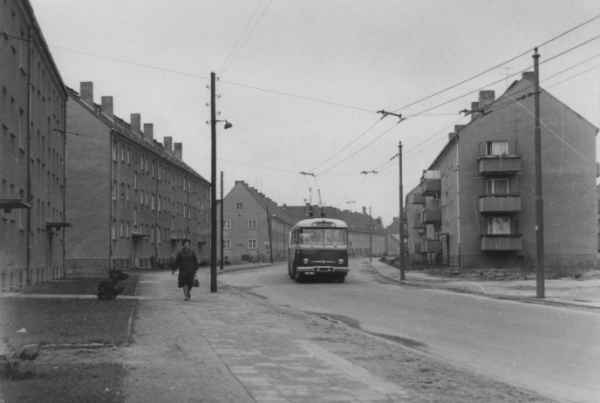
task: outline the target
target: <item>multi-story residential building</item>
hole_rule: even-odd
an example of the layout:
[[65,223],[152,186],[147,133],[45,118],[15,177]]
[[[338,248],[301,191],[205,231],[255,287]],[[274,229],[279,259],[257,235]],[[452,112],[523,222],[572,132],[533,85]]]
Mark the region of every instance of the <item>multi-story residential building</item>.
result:
[[183,240],[189,240],[201,260],[208,260],[210,195],[210,183],[182,161],[182,143],[173,143],[172,137],[164,137],[163,145],[154,139],[153,123],[144,123],[142,131],[140,113],[132,113],[129,124],[113,114],[113,97],[103,95],[100,106],[94,102],[93,82],[81,82],[80,93],[70,89],[67,108],[69,140],[67,144],[67,203],[68,219],[72,225],[67,238],[67,268],[71,276],[105,272],[109,267],[148,267],[165,263],[173,257]]
[[[524,73],[522,78],[514,82],[501,97],[495,100],[493,91],[481,91],[478,102],[472,104],[471,121],[466,125],[456,126],[447,143],[425,172],[419,184],[407,197],[411,253],[431,263],[440,263],[466,267],[531,267],[535,262],[536,250],[535,199],[533,73]],[[598,129],[542,88],[540,95],[542,138],[542,173],[544,208],[545,264],[549,270],[578,270],[595,266],[597,249],[597,218],[595,143]]]
[[[294,222],[275,202],[252,186],[241,180],[237,180],[232,188],[223,199],[223,253],[227,261],[234,263],[239,263],[243,261],[270,261],[272,256],[273,261],[285,260],[287,256],[287,242],[289,230]],[[218,253],[220,260],[220,251]]]
[[290,229],[296,222],[309,216],[311,208],[314,216],[319,216],[322,210],[325,217],[343,219],[349,226],[349,247],[351,256],[365,256],[369,255],[371,239],[373,244],[373,254],[380,256],[386,253],[387,239],[380,218],[371,219],[363,207],[363,213],[352,212],[331,207],[325,207],[321,210],[318,206],[296,206],[280,205],[244,181],[238,180],[232,189],[224,198],[223,206],[224,230],[224,255],[228,262],[235,263],[251,260],[266,261],[270,260],[272,249],[274,261],[287,259],[288,239]]
[[46,43],[29,1],[25,0],[7,0],[0,3],[0,283],[3,290],[16,288],[46,280],[62,277],[64,268],[65,190],[65,105],[67,96],[61,76]]

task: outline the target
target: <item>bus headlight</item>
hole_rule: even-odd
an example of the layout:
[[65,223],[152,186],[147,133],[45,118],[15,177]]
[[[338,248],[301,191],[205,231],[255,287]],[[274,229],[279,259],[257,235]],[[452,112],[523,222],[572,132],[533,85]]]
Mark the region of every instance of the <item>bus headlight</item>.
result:
[[343,258],[339,258],[338,260],[338,264],[344,264],[344,259]]
[[308,264],[309,263],[309,259],[308,258],[304,258],[303,260],[303,264]]

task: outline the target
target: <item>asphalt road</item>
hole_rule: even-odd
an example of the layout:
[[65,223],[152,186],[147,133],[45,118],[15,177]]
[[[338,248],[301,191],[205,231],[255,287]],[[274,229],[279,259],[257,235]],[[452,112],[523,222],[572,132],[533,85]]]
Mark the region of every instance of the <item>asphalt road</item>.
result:
[[286,266],[282,265],[259,269],[222,274],[221,280],[233,286],[250,288],[251,292],[264,296],[275,304],[292,306],[304,311],[326,313],[354,319],[364,330],[413,340],[419,348],[454,364],[514,385],[526,388],[563,402],[600,402],[600,314],[567,308],[528,304],[436,290],[421,289],[382,282],[363,261],[353,261],[346,283],[312,282],[297,284],[288,278]]

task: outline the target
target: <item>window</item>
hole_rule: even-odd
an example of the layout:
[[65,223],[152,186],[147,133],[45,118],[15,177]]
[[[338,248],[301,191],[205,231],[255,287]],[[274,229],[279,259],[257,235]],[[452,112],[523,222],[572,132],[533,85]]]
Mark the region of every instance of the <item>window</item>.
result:
[[231,247],[231,240],[227,239],[225,240],[224,241],[224,248],[226,249],[230,249]]
[[113,161],[118,161],[118,148],[116,143],[113,143],[112,152]]
[[507,216],[494,216],[487,218],[487,234],[494,235],[507,235],[511,234],[511,217]]
[[510,193],[509,178],[493,178],[487,180],[486,185],[486,195],[506,195]]
[[256,229],[256,219],[248,219],[248,228],[251,229]]
[[506,141],[490,141],[485,143],[485,155],[505,155],[509,153],[509,149],[508,142]]
[[248,240],[248,249],[256,249],[256,241],[255,239],[252,239]]
[[115,181],[113,181],[112,196],[112,200],[116,200],[117,198],[118,187],[118,183]]
[[237,202],[236,205],[236,209],[242,209],[243,207],[243,203],[241,202]]
[[225,219],[224,222],[224,230],[231,230],[232,226],[232,224],[231,219]]

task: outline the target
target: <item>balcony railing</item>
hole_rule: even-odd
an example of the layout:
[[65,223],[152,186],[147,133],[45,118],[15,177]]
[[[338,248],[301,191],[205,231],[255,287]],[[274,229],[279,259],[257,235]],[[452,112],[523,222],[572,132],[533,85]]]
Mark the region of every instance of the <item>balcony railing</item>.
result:
[[437,179],[435,178],[431,179],[427,178],[423,178],[421,183],[422,195],[423,196],[431,196],[439,194],[441,191],[441,179]]
[[441,252],[441,241],[439,240],[429,239],[425,239],[422,244],[421,252],[426,253],[437,253]]
[[479,210],[481,214],[508,213],[517,213],[521,211],[521,197],[518,195],[486,195],[479,198]]
[[439,207],[433,207],[429,208],[425,208],[423,211],[423,223],[426,224],[433,224],[440,223],[441,221],[441,211]]
[[504,235],[488,234],[484,234],[481,238],[481,251],[519,251],[523,249],[522,240],[522,236],[519,234],[508,234]]
[[521,157],[518,155],[486,155],[484,156],[480,156],[478,162],[480,175],[487,176],[514,174],[521,170]]
[[418,204],[423,205],[425,202],[425,198],[422,194],[414,193],[414,195],[413,193],[409,199],[409,202],[412,204]]

